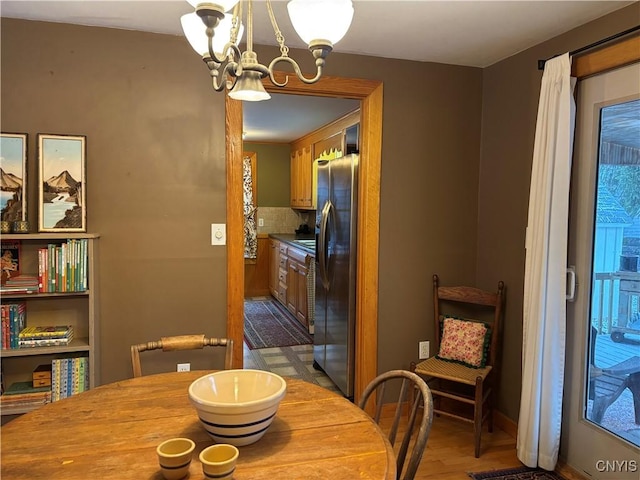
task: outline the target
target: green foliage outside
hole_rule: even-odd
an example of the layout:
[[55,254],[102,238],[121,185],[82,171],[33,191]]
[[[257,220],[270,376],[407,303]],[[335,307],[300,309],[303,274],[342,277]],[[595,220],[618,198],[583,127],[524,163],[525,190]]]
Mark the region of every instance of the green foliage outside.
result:
[[600,165],[600,179],[619,202],[629,216],[636,219],[640,214],[640,165]]

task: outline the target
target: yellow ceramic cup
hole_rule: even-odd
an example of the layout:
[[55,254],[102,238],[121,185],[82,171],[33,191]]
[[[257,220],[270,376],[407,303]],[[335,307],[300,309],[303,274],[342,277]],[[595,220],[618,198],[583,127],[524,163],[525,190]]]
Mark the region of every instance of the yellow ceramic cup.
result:
[[161,470],[163,475],[166,480],[178,480],[183,478],[188,474],[193,452],[195,448],[195,443],[191,440],[187,438],[172,438],[161,443],[156,449]]
[[238,449],[234,446],[229,444],[214,444],[201,451],[199,458],[202,464],[203,473],[207,479],[225,480],[232,479],[239,453]]

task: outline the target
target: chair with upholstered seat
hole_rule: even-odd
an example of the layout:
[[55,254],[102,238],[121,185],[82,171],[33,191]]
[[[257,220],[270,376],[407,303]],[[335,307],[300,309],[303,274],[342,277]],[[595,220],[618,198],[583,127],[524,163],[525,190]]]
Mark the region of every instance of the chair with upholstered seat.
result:
[[504,284],[501,280],[495,293],[468,286],[440,286],[438,275],[433,275],[435,339],[436,355],[416,364],[412,362],[410,369],[426,380],[434,397],[434,412],[471,423],[474,429],[475,458],[480,456],[482,424],[486,421],[490,433],[492,428],[493,395],[500,376],[501,324],[505,291]]
[[[417,375],[407,370],[393,370],[379,375],[368,384],[361,397],[359,405],[363,410],[367,409],[369,400],[375,401],[375,412],[373,419],[379,425],[383,407],[386,402],[385,393],[390,393],[395,404],[395,416],[387,435],[393,447],[399,431],[403,410],[408,400],[412,397],[409,406],[409,419],[400,447],[396,449],[397,479],[413,480],[425,450],[432,423],[433,411],[433,402],[429,388],[424,380]],[[406,457],[417,424],[419,427],[408,462],[402,477]],[[420,406],[424,407],[421,416],[418,412]],[[411,395],[417,391],[417,395]]]
[[184,335],[178,336],[162,337],[160,341],[154,341],[133,345],[131,347],[131,358],[134,378],[142,376],[140,357],[140,352],[162,349],[163,352],[183,350],[191,350],[202,349],[206,347],[222,347],[226,348],[224,369],[231,369],[233,362],[233,340],[225,338],[209,338],[202,334],[197,335]]

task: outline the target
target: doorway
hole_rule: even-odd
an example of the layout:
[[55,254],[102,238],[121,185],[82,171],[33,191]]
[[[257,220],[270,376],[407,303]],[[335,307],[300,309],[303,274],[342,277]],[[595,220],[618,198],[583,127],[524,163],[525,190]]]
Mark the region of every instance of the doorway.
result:
[[[366,384],[377,375],[378,267],[379,223],[379,198],[382,126],[382,83],[375,81],[334,77],[324,77],[319,83],[308,85],[290,76],[287,88],[281,89],[265,84],[266,89],[271,92],[359,99],[362,105],[361,113],[362,141],[360,157],[361,162],[359,179],[362,194],[358,202],[358,230],[361,234],[358,239],[357,294],[355,399],[357,401]],[[227,228],[229,242],[227,248],[227,335],[234,339],[234,364],[242,365],[244,283],[244,266],[242,188],[242,104],[227,97],[225,103],[227,177]]]
[[[640,63],[581,80],[579,85],[574,160],[572,179],[569,261],[575,268],[578,285],[574,302],[567,305],[567,364],[565,410],[563,425],[563,444],[568,463],[593,478],[623,480],[637,477],[640,464],[640,418],[634,415],[631,380],[634,373],[630,370],[608,371],[637,354],[640,358],[640,342],[633,338],[626,342],[616,342],[615,328],[623,321],[619,313],[630,306],[632,315],[639,310],[628,296],[623,297],[624,279],[640,274],[628,271],[624,258],[628,250],[624,245],[629,237],[634,215],[640,215],[640,201],[635,198],[640,188],[640,184],[633,186],[635,176],[621,169],[634,165],[640,156],[640,141],[635,145],[625,145],[624,130],[629,131],[631,141],[640,139]],[[623,192],[630,186],[629,195]],[[634,168],[640,169],[640,160]]]

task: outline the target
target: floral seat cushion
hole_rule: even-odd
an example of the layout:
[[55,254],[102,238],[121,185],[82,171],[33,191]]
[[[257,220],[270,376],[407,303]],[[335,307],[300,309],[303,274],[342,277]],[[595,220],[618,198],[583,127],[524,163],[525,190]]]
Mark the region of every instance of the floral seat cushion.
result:
[[442,322],[442,332],[439,353],[435,356],[440,359],[460,363],[467,366],[475,368],[484,368],[486,364],[489,343],[490,331],[485,324],[481,322],[464,320],[447,317]]

